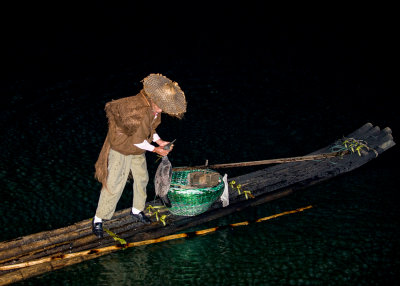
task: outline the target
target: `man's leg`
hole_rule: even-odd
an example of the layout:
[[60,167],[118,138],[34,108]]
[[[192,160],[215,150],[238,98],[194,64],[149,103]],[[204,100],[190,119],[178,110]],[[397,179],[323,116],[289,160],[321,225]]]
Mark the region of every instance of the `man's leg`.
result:
[[108,160],[108,173],[107,184],[108,190],[102,188],[96,212],[96,217],[103,219],[111,219],[115,211],[118,202],[121,196],[125,186],[130,169],[132,155],[126,156],[120,153],[110,149]]
[[146,160],[145,153],[140,155],[132,155],[131,168],[132,175],[134,180],[133,189],[133,207],[139,211],[143,211],[145,207],[145,204],[147,196],[146,189],[149,179]]

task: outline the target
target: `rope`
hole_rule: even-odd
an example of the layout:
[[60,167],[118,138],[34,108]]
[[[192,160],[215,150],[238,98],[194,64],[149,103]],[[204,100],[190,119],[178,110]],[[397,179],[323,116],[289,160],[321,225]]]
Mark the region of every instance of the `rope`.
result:
[[[104,227],[103,226],[104,231],[106,231],[114,240],[119,242],[121,245],[125,245],[128,243],[123,239],[121,238],[116,234],[110,230]],[[92,220],[93,222],[93,217]]]
[[364,140],[352,138],[348,138],[344,137],[343,138],[335,142],[335,144],[331,147],[331,151],[334,152],[343,152],[348,151],[353,153],[357,153],[360,157],[362,152],[365,148],[367,151],[372,150],[375,154],[377,158],[378,156],[378,152],[374,149],[368,146],[368,143]]

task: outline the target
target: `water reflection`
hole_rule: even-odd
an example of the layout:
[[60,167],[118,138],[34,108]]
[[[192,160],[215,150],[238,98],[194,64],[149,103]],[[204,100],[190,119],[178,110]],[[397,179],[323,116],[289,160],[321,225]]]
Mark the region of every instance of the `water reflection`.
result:
[[142,249],[135,249],[133,250],[125,250],[120,253],[111,255],[98,260],[98,267],[101,267],[101,272],[99,276],[98,283],[97,285],[133,285],[132,283],[136,281],[146,281],[149,274],[148,263],[148,253]]

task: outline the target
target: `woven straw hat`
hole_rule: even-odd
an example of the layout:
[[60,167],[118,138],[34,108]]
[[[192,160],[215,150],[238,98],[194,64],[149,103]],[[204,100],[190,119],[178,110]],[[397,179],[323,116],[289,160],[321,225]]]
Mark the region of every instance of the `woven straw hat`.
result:
[[166,77],[161,74],[151,74],[142,80],[144,88],[146,93],[155,103],[158,106],[166,113],[173,116],[182,117],[186,110],[186,100],[185,95],[177,83],[172,81]]

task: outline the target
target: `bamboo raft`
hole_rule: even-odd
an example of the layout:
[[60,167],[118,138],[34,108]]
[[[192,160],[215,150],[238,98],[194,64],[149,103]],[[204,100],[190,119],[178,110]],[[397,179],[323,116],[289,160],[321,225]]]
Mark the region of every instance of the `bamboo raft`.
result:
[[[346,152],[338,156],[328,156],[324,159],[303,161],[289,160],[289,163],[276,165],[230,179],[241,185],[242,189],[251,193],[251,198],[232,187],[229,190],[230,205],[223,208],[221,202],[215,202],[209,210],[199,215],[190,217],[176,216],[169,213],[167,209],[159,209],[157,216],[169,215],[165,218],[165,225],[152,216],[153,223],[149,225],[143,225],[139,223],[133,223],[129,213],[131,209],[126,209],[116,212],[113,219],[104,223],[104,227],[111,231],[130,245],[138,246],[167,240],[166,237],[172,237],[178,232],[250,207],[259,205],[289,195],[296,191],[348,172],[360,167],[395,145],[390,128],[381,129],[368,123],[347,136],[365,141],[370,149],[361,149],[361,157],[356,153]],[[49,231],[45,231],[7,241],[0,242],[0,285],[5,285],[88,260],[116,251],[124,247],[119,241],[106,233],[103,239],[96,238],[91,231],[91,219],[87,219],[69,226]],[[332,144],[310,154],[309,156],[332,153]],[[147,203],[146,207],[154,210],[162,206],[161,201],[157,200],[155,202]],[[283,162],[267,162],[266,164]]]

